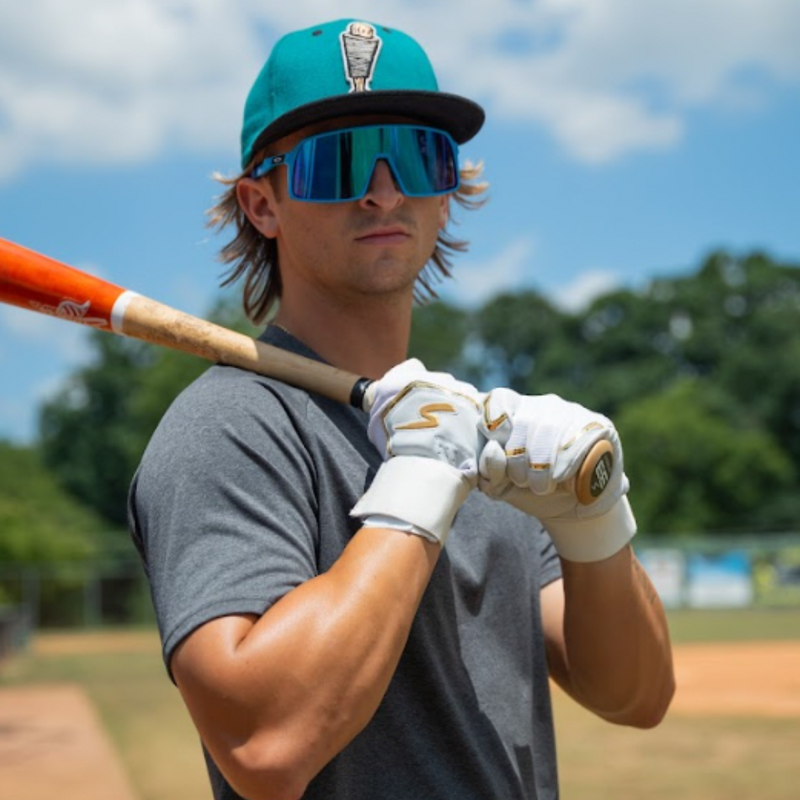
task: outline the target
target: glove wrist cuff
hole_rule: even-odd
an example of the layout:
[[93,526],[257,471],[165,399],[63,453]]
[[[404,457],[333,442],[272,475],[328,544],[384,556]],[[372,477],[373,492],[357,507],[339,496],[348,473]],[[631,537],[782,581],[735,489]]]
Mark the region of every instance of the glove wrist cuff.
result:
[[457,511],[472,489],[472,483],[461,471],[441,461],[424,457],[406,456],[396,456],[383,463],[369,488],[349,514],[362,520],[375,515],[393,517],[420,529],[444,545]]
[[637,525],[627,497],[624,495],[604,514],[598,517],[542,520],[542,524],[549,534],[560,556],[566,560],[585,563],[604,560],[620,551],[633,537],[637,530]]

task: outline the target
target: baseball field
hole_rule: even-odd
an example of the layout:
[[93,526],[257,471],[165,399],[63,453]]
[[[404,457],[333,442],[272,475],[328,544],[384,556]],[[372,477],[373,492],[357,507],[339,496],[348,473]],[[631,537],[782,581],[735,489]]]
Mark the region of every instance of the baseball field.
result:
[[[650,732],[614,727],[597,720],[556,691],[555,700],[563,800],[626,800],[679,798],[683,800],[796,800],[800,793],[800,609],[783,611],[713,612],[682,612],[670,614],[679,688],[666,722]],[[23,653],[0,665],[0,796],[5,800],[118,800],[210,800],[198,741],[175,689],[166,677],[153,630],[36,635]]]

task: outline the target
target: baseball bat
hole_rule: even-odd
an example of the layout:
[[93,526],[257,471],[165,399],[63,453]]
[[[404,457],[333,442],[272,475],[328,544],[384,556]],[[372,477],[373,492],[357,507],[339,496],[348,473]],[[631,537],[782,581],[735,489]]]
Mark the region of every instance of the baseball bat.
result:
[[[371,405],[369,379],[281,349],[173,308],[6,240],[0,238],[0,302],[188,353],[212,362],[243,368],[367,411]],[[574,490],[579,503],[590,504],[602,493],[613,462],[610,443],[601,441],[592,448],[577,473]]]

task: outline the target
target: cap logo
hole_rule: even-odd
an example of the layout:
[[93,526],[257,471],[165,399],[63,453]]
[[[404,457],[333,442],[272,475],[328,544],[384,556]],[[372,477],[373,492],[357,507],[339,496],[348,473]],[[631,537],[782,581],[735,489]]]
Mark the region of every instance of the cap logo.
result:
[[352,22],[340,37],[346,78],[350,84],[350,93],[371,91],[370,84],[382,45],[382,41],[371,24],[363,22]]

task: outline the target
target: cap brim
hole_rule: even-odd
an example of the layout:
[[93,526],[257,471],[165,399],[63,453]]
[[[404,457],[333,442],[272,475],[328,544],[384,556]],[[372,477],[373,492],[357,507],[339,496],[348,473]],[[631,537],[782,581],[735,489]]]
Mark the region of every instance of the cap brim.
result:
[[303,127],[338,117],[368,114],[388,114],[405,116],[447,131],[458,144],[463,144],[475,136],[483,125],[485,113],[482,107],[469,99],[456,95],[438,92],[387,90],[347,94],[328,98],[298,107],[278,118],[261,133],[255,143],[252,152],[256,154],[268,144]]

